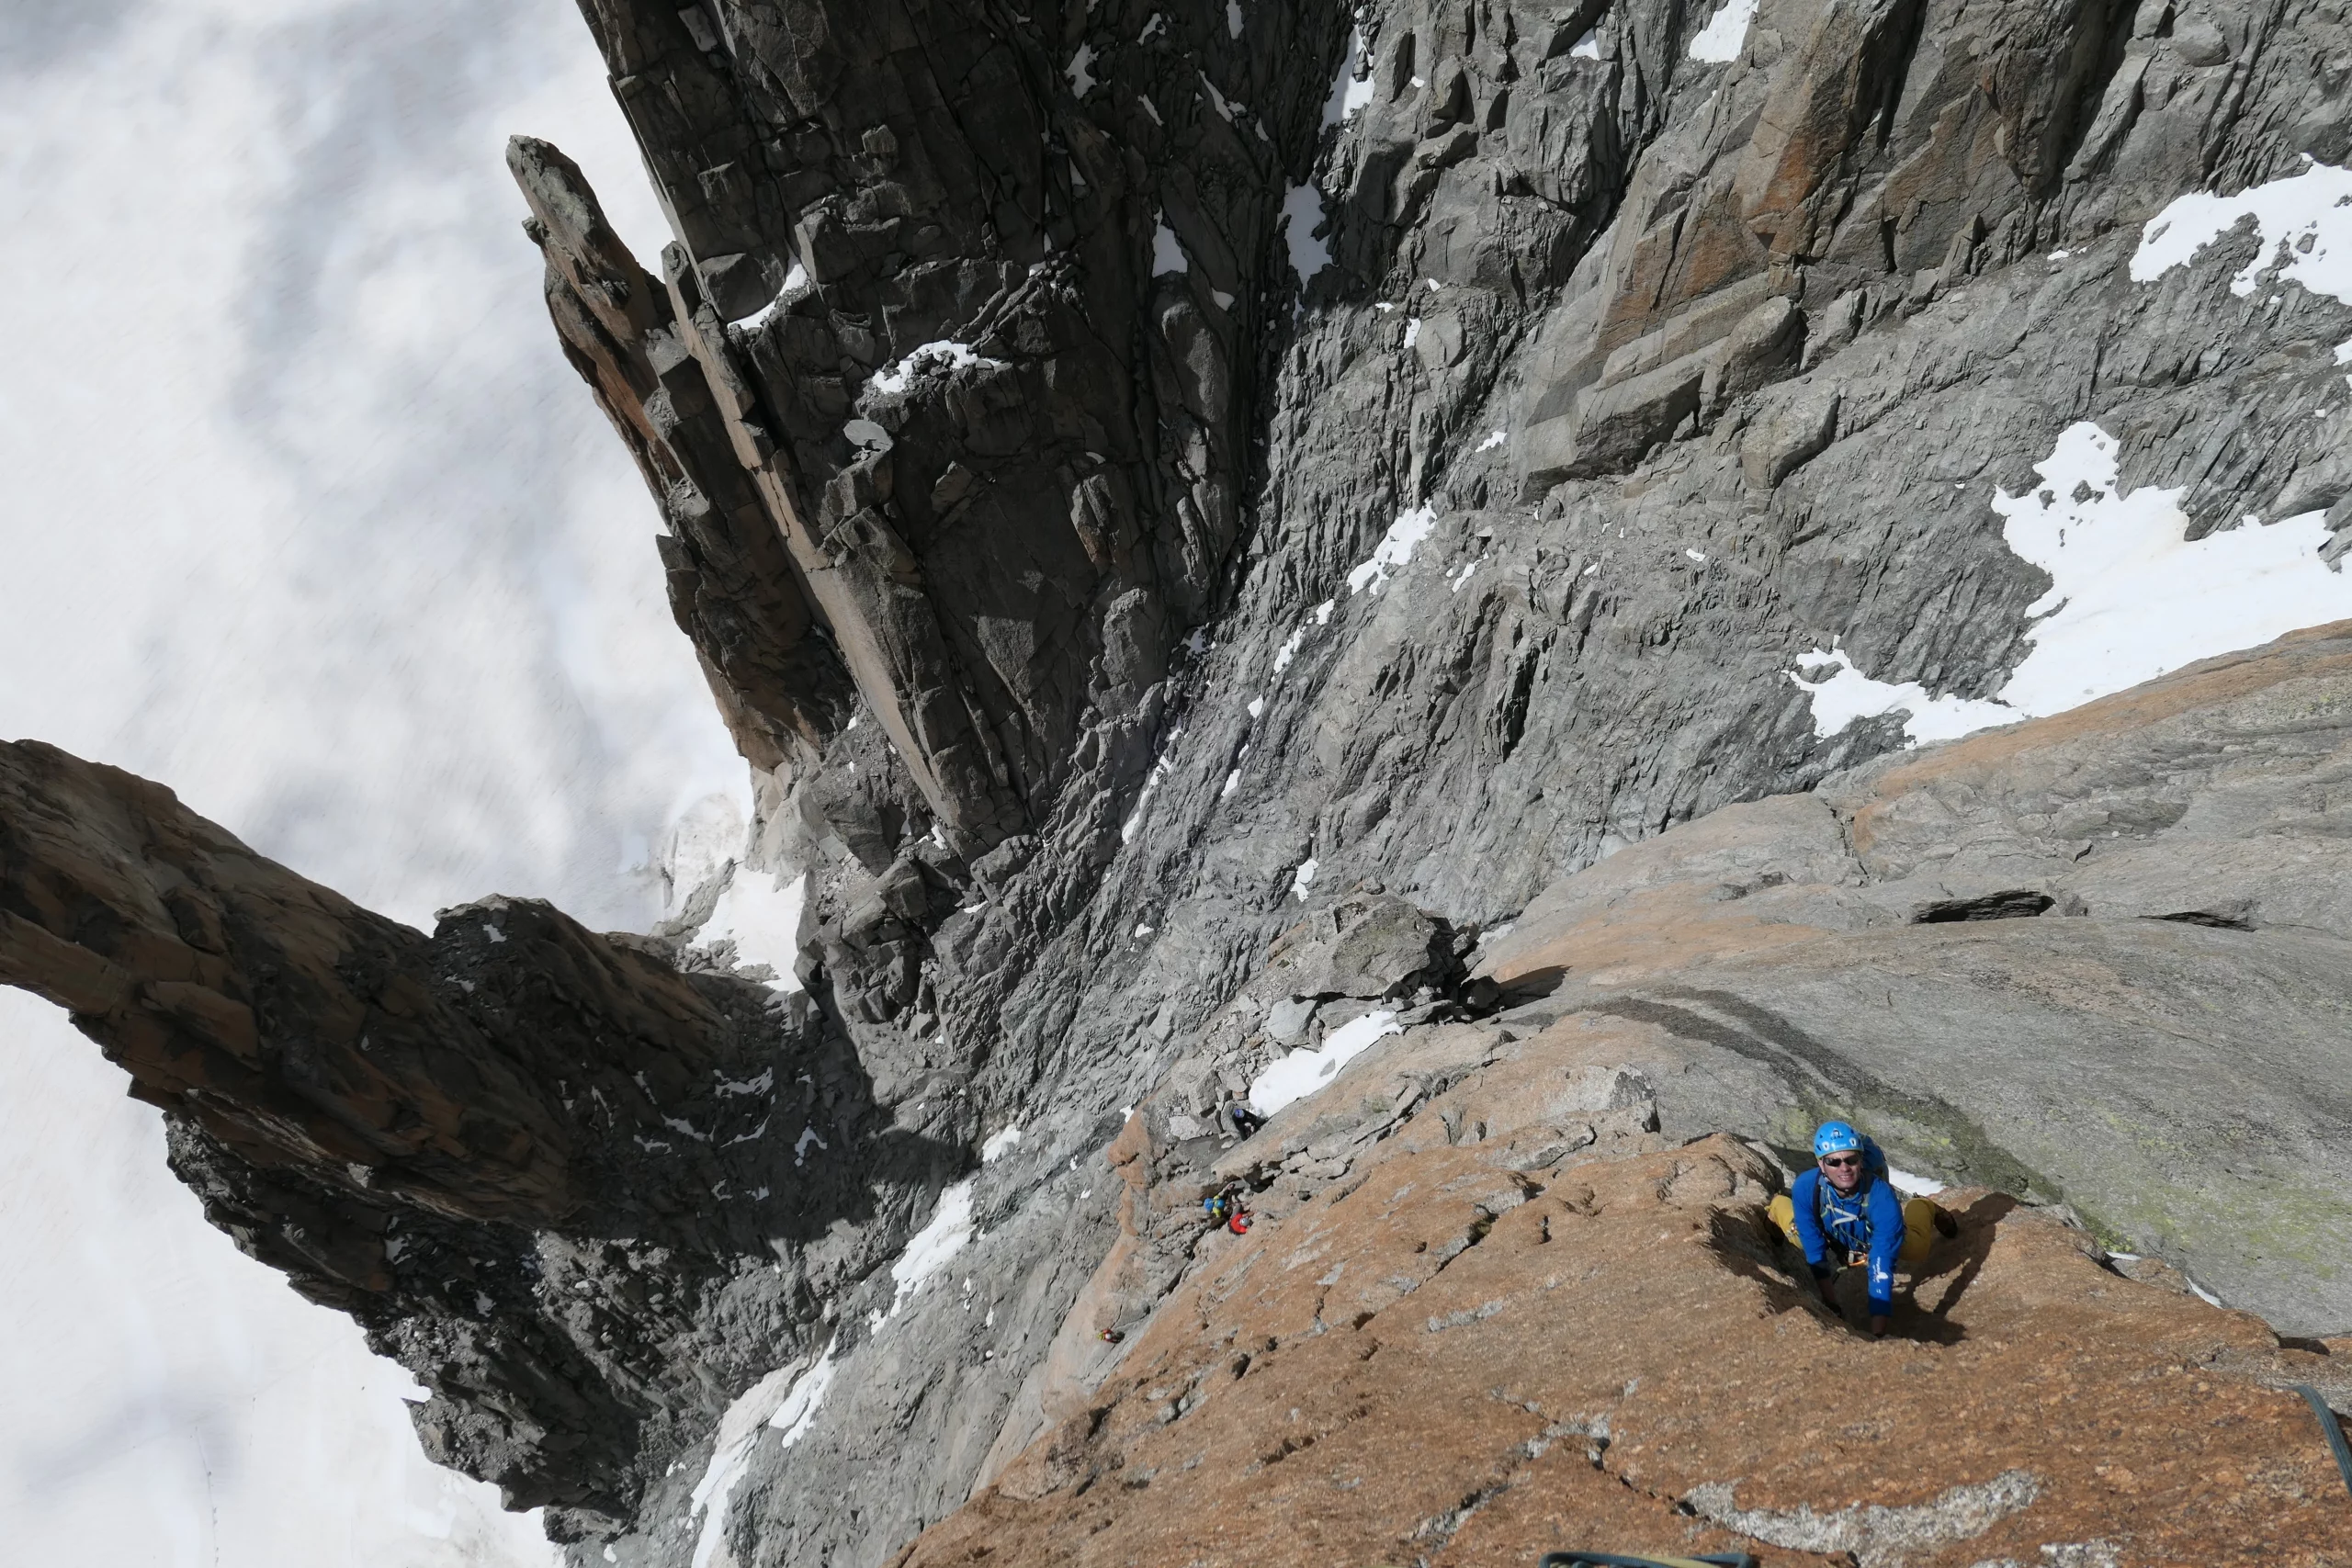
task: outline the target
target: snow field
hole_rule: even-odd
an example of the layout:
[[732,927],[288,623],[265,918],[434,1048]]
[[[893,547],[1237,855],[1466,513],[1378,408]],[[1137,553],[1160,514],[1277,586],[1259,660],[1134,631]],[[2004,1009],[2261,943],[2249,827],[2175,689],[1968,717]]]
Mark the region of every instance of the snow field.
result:
[[1312,184],[1292,186],[1284,199],[1282,217],[1290,262],[1302,288],[1331,263],[1328,241],[1313,232],[1325,220],[1322,193]]
[[1364,58],[1361,28],[1351,28],[1340,67],[1335,78],[1325,107],[1322,123],[1326,126],[1344,124],[1371,103],[1374,90],[1369,74],[1369,64]]
[[2185,538],[2189,521],[2176,504],[2181,491],[2144,487],[2126,496],[2119,491],[2115,440],[2094,423],[2081,423],[2063,434],[2050,459],[2035,466],[2046,482],[2020,497],[1997,493],[1991,504],[2006,520],[2004,538],[2018,556],[2051,573],[2054,586],[2026,613],[2039,618],[2033,649],[1999,693],[1999,700],[2027,714],[2047,715],[2136,684],[2200,659],[2263,643],[2291,630],[2352,615],[2352,578],[2329,570],[2318,553],[2329,537],[2319,512],[2264,525],[2255,517],[2194,542]]
[[1154,253],[1152,271],[1154,276],[1190,272],[1190,261],[1176,236],[1162,217],[1157,224],[1154,234]]
[[910,1298],[974,1238],[973,1204],[977,1178],[967,1178],[943,1190],[930,1222],[911,1239],[890,1270],[897,1290],[888,1316],[895,1317]]

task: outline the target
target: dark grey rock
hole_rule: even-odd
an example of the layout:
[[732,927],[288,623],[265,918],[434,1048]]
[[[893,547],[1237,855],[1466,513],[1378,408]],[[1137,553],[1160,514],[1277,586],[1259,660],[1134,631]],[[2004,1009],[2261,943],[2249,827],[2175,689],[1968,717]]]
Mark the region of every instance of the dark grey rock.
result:
[[[876,711],[958,692],[933,739],[893,727],[906,835],[937,823],[971,870],[954,913],[883,953],[831,945],[812,977],[884,1084],[948,1070],[1067,1165],[1164,1079],[1173,1117],[1199,1128],[1285,1044],[1267,1009],[1363,987],[1257,977],[1276,938],[1370,880],[1464,939],[1609,852],[1730,804],[1805,787],[1894,744],[1890,724],[1815,738],[1789,660],[1836,639],[1872,676],[1982,695],[2022,653],[2022,612],[2048,585],[2006,548],[1987,502],[2082,417],[2119,435],[2128,483],[2177,485],[2207,525],[2337,481],[2301,423],[2352,312],[2311,296],[2267,314],[2228,293],[2243,245],[2142,286],[2124,268],[2141,224],[2177,193],[2285,175],[2342,131],[2342,24],[2312,11],[2248,19],[2225,67],[2200,65],[2142,8],[1764,4],[1740,62],[1702,66],[1685,50],[1713,7],[1659,0],[1487,23],[1410,2],[1363,15],[1363,107],[1322,124],[1349,17],[1312,6],[1227,29],[1221,6],[1126,14],[1053,12],[989,44],[1023,61],[1001,109],[917,133],[935,89],[876,53],[877,13],[778,30],[744,10],[746,98],[789,96],[773,191],[813,284],[731,345],[829,537],[878,541],[943,636],[854,671]],[[736,1511],[740,1553],[875,1563],[930,1511],[841,1502],[846,1479],[911,1496],[975,1460],[935,1413],[908,1416],[887,1456],[823,1417]],[[1864,886],[1825,809],[1830,840],[1749,866],[1732,849],[1709,885],[1892,932],[1928,905],[2025,889],[2060,900],[2112,895],[1971,863]],[[1001,130],[1014,206],[989,238],[915,147],[987,148]],[[973,1243],[975,1279],[1067,1278],[1090,1246],[1044,1227]],[[944,337],[1009,367],[934,371],[877,397],[876,370]],[[668,23],[608,8],[596,24],[619,74]],[[1304,212],[1332,262],[1294,280],[1283,203],[1311,183]],[[863,479],[830,434],[850,416],[876,420],[895,445]],[[1395,521],[1429,507],[1411,561],[1350,588]],[[1036,1346],[1068,1306],[1048,1295],[996,1323]],[[979,746],[989,782],[967,791],[923,753]],[[2152,913],[2230,912],[2222,890],[2181,884]],[[1761,1105],[1781,1092],[1753,1061],[1722,1077]],[[2059,920],[1919,926],[2020,940]],[[926,10],[906,35],[977,39],[964,21]],[[794,777],[824,778],[847,761],[839,730]],[[1163,220],[1188,269],[1146,278]],[[936,1013],[952,1050],[902,1037],[903,1021]],[[2144,922],[2165,941],[2223,941],[2234,930]],[[835,852],[785,837],[777,863],[823,865]],[[854,82],[890,83],[888,111],[854,114]],[[1012,1409],[1015,1380],[972,1395],[977,1410]],[[915,223],[938,226],[936,261],[905,248]],[[657,130],[654,169],[697,167]],[[864,127],[888,118],[897,151],[865,151]],[[1121,366],[1058,333],[1081,320]],[[862,506],[890,536],[842,531]],[[1081,46],[1098,86],[1069,93]]]
[[[1713,990],[1770,1012],[1847,1066],[1795,1069],[1753,1017],[1679,1001],[1706,1072],[1651,1077],[1667,1127],[1802,1109],[1799,1094],[1930,1094],[1944,1057],[1860,1034],[1873,943],[1910,957],[1878,1005],[1915,1010],[1923,1040],[1979,1004],[1934,965],[1973,962],[2027,985],[2060,954],[2151,998],[2145,1020],[2016,1002],[1997,1018],[2078,1092],[2132,1107],[2113,1168],[2177,1174],[2132,1143],[2220,1132],[2128,1081],[2135,1052],[2181,1095],[2228,1059],[2266,1072],[2256,1187],[2323,1144],[2310,1066],[2244,1035],[2315,1016],[2344,912],[2325,834],[2215,829],[2198,853],[2151,835],[2177,775],[2158,757],[2096,798],[1972,797],[1966,843],[1905,819],[1858,857],[1836,804],[1900,738],[1886,720],[1817,737],[1791,660],[1834,644],[1874,678],[1983,696],[2024,653],[2024,612],[2050,585],[2006,547],[1989,502],[2082,418],[2116,434],[2127,484],[2178,487],[2199,528],[2346,504],[2352,460],[2312,418],[2352,309],[2288,286],[2277,309],[2230,290],[2253,243],[2243,230],[2153,283],[2128,276],[2141,226],[2185,190],[2241,187],[2352,152],[2345,19],[2328,8],[1764,0],[1738,61],[1687,57],[1712,5],[1660,0],[1499,12],[1407,1],[1278,6],[1057,5],[1017,14],[954,4],[589,0],[583,8],[676,232],[657,276],[622,248],[562,154],[526,140],[512,149],[558,332],[656,498],[670,599],[759,785],[758,865],[809,877],[805,1005],[778,1059],[831,1064],[791,1105],[839,1133],[805,1213],[746,1250],[710,1240],[658,1311],[500,1305],[472,1339],[423,1295],[372,1331],[454,1345],[437,1451],[482,1474],[526,1450],[583,1562],[686,1563],[700,1530],[686,1502],[726,1402],[833,1344],[836,1392],[790,1450],[762,1438],[720,1535],[736,1562],[877,1564],[1014,1450],[1093,1367],[1064,1336],[1073,1303],[1142,1299],[1095,1278],[1115,1234],[1158,1280],[1187,1267],[1193,1215],[1116,1218],[1109,1147],[1131,1108],[1184,1181],[1231,1167],[1310,1183],[1394,1122],[1388,1100],[1221,1146],[1216,1111],[1288,1043],[1377,1004],[1466,1074],[1536,1016],[1586,1004],[1572,975],[1539,999],[1483,994],[1461,971],[1484,927],[1563,918],[1702,875],[1709,904],[1805,920],[1849,944],[1843,967],[1726,966]],[[447,1242],[627,1303],[677,1265],[645,1237],[537,1230]],[[228,1224],[342,1257],[366,1222],[196,1149],[184,1161]],[[887,1266],[989,1133],[1019,1122],[1022,1141],[979,1173],[961,1282],[900,1302]],[[1993,1085],[1965,1111],[1986,1170],[2029,1168],[2074,1193],[2098,1185],[2030,1089]],[[2212,1041],[2177,1034],[2233,974],[2269,989]],[[631,1166],[671,1228],[705,1223],[683,1176]],[[2211,784],[2214,820],[2288,821],[2272,797]],[[2017,911],[2048,897],[2040,917],[1911,925],[1936,905]],[[597,1382],[628,1389],[627,1417],[571,1404]],[[774,1165],[802,1128],[774,1124],[752,1147]],[[1293,998],[1330,998],[1293,1037]]]

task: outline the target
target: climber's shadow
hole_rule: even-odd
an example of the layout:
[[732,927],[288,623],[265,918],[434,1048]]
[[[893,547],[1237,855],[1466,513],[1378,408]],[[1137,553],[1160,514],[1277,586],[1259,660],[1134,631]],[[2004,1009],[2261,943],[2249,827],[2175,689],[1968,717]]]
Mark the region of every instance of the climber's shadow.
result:
[[2018,1200],[2006,1192],[1982,1192],[1963,1207],[1948,1210],[1959,1225],[1958,1235],[1939,1245],[1914,1277],[1911,1293],[1913,1311],[1896,1315],[1895,1332],[1938,1343],[1953,1343],[1965,1337],[1964,1327],[1951,1315],[1982,1272],[1996,1242],[1998,1222],[2018,1206]]
[[[1950,1210],[1958,1225],[1958,1235],[1939,1242],[1917,1271],[1907,1271],[1910,1288],[1898,1292],[1887,1337],[1937,1345],[1954,1345],[1967,1338],[1967,1327],[1951,1314],[1982,1271],[1993,1247],[1998,1221],[2019,1205],[2008,1193],[1981,1193],[1965,1206]],[[1728,1253],[1747,1253],[1733,1266],[1785,1292],[1789,1301],[1826,1317],[1833,1317],[1857,1335],[1868,1336],[1867,1286],[1860,1269],[1843,1270],[1837,1287],[1838,1308],[1834,1314],[1803,1281],[1806,1275],[1801,1254],[1776,1227],[1759,1220],[1756,1236]]]

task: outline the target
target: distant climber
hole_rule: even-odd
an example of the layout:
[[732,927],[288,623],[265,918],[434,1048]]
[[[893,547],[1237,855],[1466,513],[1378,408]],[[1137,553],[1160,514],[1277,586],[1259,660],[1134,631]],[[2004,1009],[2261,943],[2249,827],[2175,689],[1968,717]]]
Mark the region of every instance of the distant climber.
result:
[[1223,1109],[1223,1117],[1237,1139],[1245,1141],[1254,1134],[1264,1123],[1264,1118],[1258,1114],[1245,1100],[1234,1100],[1227,1103]]
[[1212,1229],[1221,1226],[1237,1235],[1248,1234],[1251,1221],[1250,1213],[1242,1204],[1243,1186],[1236,1180],[1204,1200],[1204,1208]]
[[1894,1269],[1914,1269],[1926,1258],[1939,1238],[1957,1235],[1957,1222],[1926,1196],[1904,1200],[1893,1186],[1885,1156],[1874,1143],[1842,1120],[1823,1122],[1812,1141],[1817,1168],[1798,1174],[1789,1194],[1773,1198],[1767,1212],[1787,1237],[1803,1250],[1826,1303],[1837,1311],[1835,1285],[1842,1267],[1866,1267],[1871,1332],[1883,1337],[1890,1326]]

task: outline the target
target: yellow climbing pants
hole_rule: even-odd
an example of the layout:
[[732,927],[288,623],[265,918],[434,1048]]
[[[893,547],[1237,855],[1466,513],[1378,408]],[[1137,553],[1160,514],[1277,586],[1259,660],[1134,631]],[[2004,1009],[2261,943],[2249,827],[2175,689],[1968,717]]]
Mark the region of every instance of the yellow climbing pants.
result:
[[[1905,1201],[1901,1208],[1905,1222],[1905,1237],[1897,1257],[1898,1266],[1913,1269],[1927,1258],[1939,1236],[1934,1222],[1942,1212],[1939,1206],[1925,1196],[1915,1196]],[[1775,1196],[1768,1205],[1767,1214],[1793,1245],[1803,1247],[1794,1221],[1794,1213],[1792,1200],[1785,1194]],[[1832,1262],[1844,1261],[1835,1256],[1837,1249],[1832,1247]]]

